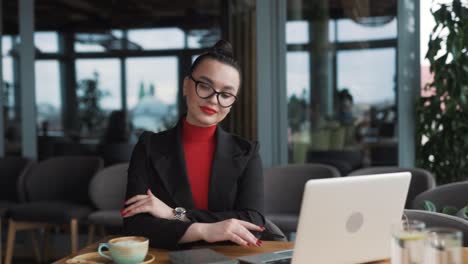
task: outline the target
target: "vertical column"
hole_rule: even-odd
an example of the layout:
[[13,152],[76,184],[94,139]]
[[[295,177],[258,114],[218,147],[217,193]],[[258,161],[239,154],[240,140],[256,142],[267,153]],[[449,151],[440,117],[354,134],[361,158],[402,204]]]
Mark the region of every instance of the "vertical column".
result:
[[414,166],[415,162],[415,102],[420,93],[420,38],[420,19],[419,14],[420,10],[419,1],[398,0],[398,17],[397,66],[398,86],[397,97],[398,129],[398,161],[399,166],[408,167]]
[[288,136],[287,131],[288,126],[287,119],[286,76],[286,40],[285,36],[287,1],[281,0],[257,0],[256,15],[256,22],[257,78],[258,136],[261,146],[260,150],[263,161],[265,167],[270,167],[275,165],[286,164],[288,160],[287,145]]
[[5,153],[5,139],[4,134],[5,126],[4,113],[3,108],[4,110],[3,89],[3,58],[2,47],[3,29],[2,25],[3,19],[3,15],[2,17],[3,11],[2,0],[0,0],[0,157],[4,157]]
[[310,39],[312,47],[310,71],[311,75],[311,105],[315,114],[312,116],[311,125],[312,127],[316,127],[318,123],[317,118],[329,115],[333,115],[333,108],[334,90],[332,78],[333,68],[329,42],[329,5],[328,0],[322,0],[318,1],[315,1],[316,14],[311,21],[310,28]]
[[34,31],[34,0],[19,0],[19,24],[21,44],[20,47],[20,66],[21,112],[22,156],[37,160],[37,140],[36,117],[35,86],[35,66],[34,68],[35,56],[34,41],[33,37]]
[[[127,88],[126,63],[126,59],[123,55],[120,58],[120,64],[121,92],[121,96],[122,100],[121,104],[122,110],[126,113],[127,113]],[[122,42],[122,46],[125,53],[128,49],[128,48],[127,30],[121,30],[123,31],[123,35],[121,40]],[[128,115],[126,114],[127,118],[128,121]]]
[[59,44],[60,52],[64,55],[64,59],[60,63],[61,88],[62,112],[62,122],[65,134],[71,131],[75,131],[78,127],[77,120],[77,110],[75,66],[74,53],[74,38],[73,33],[69,32],[61,32],[59,35]]

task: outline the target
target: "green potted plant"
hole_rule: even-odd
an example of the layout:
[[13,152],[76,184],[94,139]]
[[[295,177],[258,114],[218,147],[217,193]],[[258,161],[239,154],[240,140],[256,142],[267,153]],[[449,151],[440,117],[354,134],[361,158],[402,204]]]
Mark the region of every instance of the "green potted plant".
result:
[[434,212],[439,212],[441,213],[459,217],[468,220],[468,205],[460,209],[457,208],[453,206],[445,206],[441,209],[439,210],[433,202],[426,200],[424,202],[424,210]]
[[435,19],[436,24],[432,31],[426,56],[430,63],[430,70],[434,77],[433,82],[426,84],[425,89],[433,94],[428,97],[422,97],[418,100],[416,110],[417,114],[416,137],[416,163],[418,167],[424,168],[434,173],[439,184],[464,180],[468,179],[468,89],[468,7],[463,5],[460,0],[455,0],[451,3],[441,4],[438,9],[431,11]]
[[106,117],[104,110],[100,107],[100,102],[104,97],[109,95],[109,93],[100,89],[99,86],[99,77],[98,73],[94,72],[93,78],[85,79],[79,81],[77,87],[78,116],[80,123],[80,134],[92,135],[96,133],[101,129]]

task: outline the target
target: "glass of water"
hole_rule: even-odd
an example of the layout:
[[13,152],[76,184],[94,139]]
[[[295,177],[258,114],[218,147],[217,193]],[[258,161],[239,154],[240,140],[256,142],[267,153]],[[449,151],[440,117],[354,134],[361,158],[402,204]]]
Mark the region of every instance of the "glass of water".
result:
[[462,249],[463,233],[458,230],[450,228],[431,228],[427,230],[427,236],[425,246],[425,263],[430,264],[462,264]]
[[391,256],[391,264],[424,264],[424,248],[426,235],[425,230],[425,223],[420,221],[415,220],[411,220],[405,219],[399,223],[392,226]]

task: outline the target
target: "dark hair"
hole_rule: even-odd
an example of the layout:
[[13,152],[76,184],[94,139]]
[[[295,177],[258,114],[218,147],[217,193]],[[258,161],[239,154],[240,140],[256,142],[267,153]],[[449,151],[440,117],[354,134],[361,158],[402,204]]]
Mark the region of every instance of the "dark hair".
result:
[[191,66],[189,73],[191,75],[202,61],[206,59],[212,59],[216,60],[220,62],[231,66],[237,70],[240,77],[241,73],[239,63],[233,57],[232,45],[227,41],[221,39],[212,47],[207,51],[198,56]]

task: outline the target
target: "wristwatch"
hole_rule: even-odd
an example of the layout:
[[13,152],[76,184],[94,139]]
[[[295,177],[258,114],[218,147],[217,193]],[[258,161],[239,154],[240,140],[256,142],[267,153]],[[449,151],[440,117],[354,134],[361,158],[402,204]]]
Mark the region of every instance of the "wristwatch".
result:
[[182,221],[184,216],[186,213],[186,209],[182,207],[175,207],[177,208],[173,209],[174,217],[176,219]]

